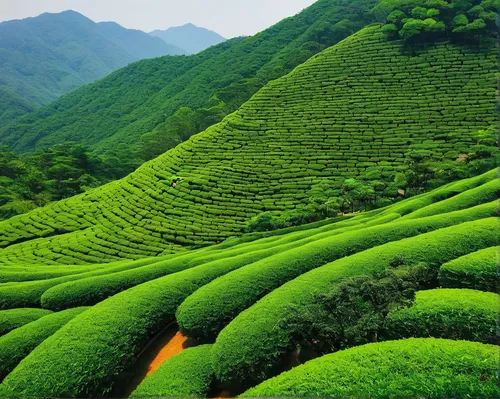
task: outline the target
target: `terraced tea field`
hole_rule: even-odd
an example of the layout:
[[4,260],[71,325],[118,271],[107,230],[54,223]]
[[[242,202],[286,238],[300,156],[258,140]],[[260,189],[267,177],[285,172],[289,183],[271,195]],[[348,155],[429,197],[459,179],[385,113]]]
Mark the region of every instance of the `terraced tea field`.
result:
[[[196,344],[164,362],[137,387],[130,397],[207,397],[228,389],[233,396],[251,388],[242,396],[346,396],[383,398],[393,396],[454,397],[464,394],[486,398],[500,396],[497,380],[498,351],[495,345],[498,304],[492,281],[496,272],[500,229],[498,215],[500,184],[497,169],[483,175],[449,184],[438,189],[378,210],[276,233],[264,238],[254,234],[232,239],[215,246],[142,260],[83,266],[41,265],[12,266],[3,265],[0,270],[0,323],[1,395],[20,397],[87,397],[104,395],[123,383],[123,375],[133,372],[149,342],[173,323]],[[299,365],[302,361],[294,340],[299,325],[292,321],[319,297],[353,278],[371,278],[391,270],[397,273],[420,268],[424,263],[434,271],[430,288],[418,291],[415,300],[404,307],[391,310],[387,316],[391,341],[360,345],[313,360],[284,373],[291,358]]]
[[[470,47],[444,42],[429,45],[413,54],[406,54],[400,41],[388,41],[377,25],[366,28],[314,57],[288,75],[270,83],[232,115],[160,157],[146,164],[124,179],[0,223],[0,263],[7,265],[72,265],[95,264],[162,256],[220,242],[229,237],[241,234],[241,229],[250,218],[263,211],[292,209],[306,201],[310,187],[324,178],[341,181],[346,178],[361,176],[375,166],[382,169],[387,179],[402,167],[404,153],[411,148],[428,149],[445,158],[455,159],[471,147],[471,134],[495,124],[497,54],[494,41],[484,40],[480,47]],[[173,177],[181,179],[175,188],[171,186]]]

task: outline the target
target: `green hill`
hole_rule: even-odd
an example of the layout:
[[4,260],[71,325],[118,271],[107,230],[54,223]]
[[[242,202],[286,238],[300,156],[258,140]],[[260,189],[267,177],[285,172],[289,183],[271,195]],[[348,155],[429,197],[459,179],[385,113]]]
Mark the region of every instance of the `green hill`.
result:
[[126,29],[116,24],[109,23],[97,24],[79,13],[72,11],[67,11],[56,14],[45,13],[37,17],[10,21],[0,23],[0,85],[11,90],[26,101],[38,107],[48,104],[64,94],[103,77],[111,72],[137,60],[172,54],[183,54],[183,51],[143,32]]
[[23,115],[32,111],[36,108],[31,104],[23,99],[18,95],[10,90],[4,87],[0,87],[0,125],[3,125],[19,116]]
[[[485,39],[480,47],[469,47],[444,41],[429,45],[413,54],[405,54],[401,41],[388,40],[378,26],[371,26],[315,56],[288,75],[269,83],[237,111],[223,121],[143,166],[126,178],[1,223],[0,258],[3,262],[93,263],[152,256],[202,245],[212,244],[239,233],[249,219],[262,211],[292,209],[306,201],[310,187],[326,178],[337,182],[350,177],[362,177],[375,168],[381,171],[381,179],[391,179],[402,166],[407,149],[427,149],[442,158],[455,160],[460,154],[467,154],[473,141],[470,135],[496,122],[495,97],[497,60],[494,40]],[[176,188],[170,187],[174,178],[180,180]]]
[[[363,336],[346,350],[317,359],[256,387],[244,396],[309,396],[313,394],[385,397],[387,385],[394,396],[456,397],[461,396],[498,397],[496,378],[499,351],[489,344],[496,319],[495,294],[463,289],[425,291],[427,286],[436,287],[439,267],[500,243],[496,193],[498,189],[497,170],[451,184],[380,210],[340,219],[324,226],[312,225],[291,231],[281,231],[267,237],[247,236],[214,246],[170,256],[104,265],[94,265],[92,270],[57,278],[32,280],[34,275],[49,271],[70,273],[72,266],[2,266],[0,276],[10,282],[0,285],[3,312],[26,318],[36,311],[21,305],[29,292],[32,298],[31,307],[38,307],[40,312],[85,306],[92,306],[53,327],[51,336],[37,337],[38,346],[20,341],[20,330],[14,329],[0,341],[0,352],[5,358],[14,359],[0,388],[0,395],[10,397],[89,397],[102,396],[121,383],[120,375],[132,375],[142,351],[151,340],[175,320],[185,327],[187,311],[204,325],[211,325],[213,314],[225,315],[217,320],[221,331],[216,340],[205,336],[212,344],[194,348],[164,363],[157,372],[143,382],[133,396],[209,396],[208,390],[227,380],[236,382],[231,393],[235,395],[287,369],[287,358],[297,358],[297,346],[318,345],[316,332],[298,322],[299,317],[337,297],[354,316],[349,323],[357,323],[379,334]],[[382,338],[384,325],[379,308],[369,308],[367,289],[376,295],[375,302],[383,298],[391,312],[389,323],[411,318],[412,326],[435,325],[437,329],[421,327],[420,339],[406,340],[406,323],[398,324],[401,341],[377,342],[377,337]],[[57,316],[57,312],[19,328],[31,332],[37,326],[43,327]],[[360,295],[358,308],[337,293],[345,289],[352,295]],[[335,346],[344,337],[326,330]],[[7,276],[16,272],[31,281],[17,281]],[[486,335],[473,335],[476,323],[480,323]],[[142,284],[131,278],[143,274]],[[458,341],[472,337],[478,342]],[[11,344],[14,338],[21,348]],[[460,303],[453,302],[458,293]]]
[[[284,75],[316,53],[338,42],[374,20],[369,11],[379,0],[321,0],[296,16],[289,18],[250,38],[231,40],[192,57],[170,57],[136,63],[100,81],[82,88],[63,97],[54,103],[16,121],[0,130],[0,141],[21,153],[67,141],[77,141],[101,152],[115,148],[119,143],[136,144],[145,133],[152,133],[143,138],[145,150],[141,157],[147,160],[161,154],[189,137],[222,120],[225,115],[234,111],[268,81]],[[195,110],[186,116],[183,107]],[[184,122],[180,127],[176,123],[179,118]]]

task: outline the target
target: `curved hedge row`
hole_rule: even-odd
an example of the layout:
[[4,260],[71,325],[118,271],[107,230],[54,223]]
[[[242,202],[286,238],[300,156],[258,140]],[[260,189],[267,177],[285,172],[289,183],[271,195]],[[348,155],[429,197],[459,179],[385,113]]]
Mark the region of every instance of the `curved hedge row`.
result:
[[300,275],[334,260],[392,241],[413,236],[466,221],[492,216],[496,214],[496,203],[490,203],[466,210],[414,220],[395,222],[384,225],[367,228],[325,238],[262,260],[228,274],[201,288],[192,295],[180,306],[176,315],[180,330],[186,335],[205,342],[214,340],[220,331],[236,316],[272,290]]
[[16,367],[19,362],[23,359],[44,340],[53,334],[65,324],[88,308],[76,308],[60,312],[49,314],[14,330],[5,335],[0,338],[0,381]]
[[213,370],[210,357],[211,345],[203,345],[197,347],[189,348],[165,362],[157,371],[143,381],[136,390],[132,393],[131,398],[159,397],[172,398],[205,398],[209,392],[211,384],[213,380]]
[[470,288],[485,291],[497,292],[498,283],[499,255],[499,247],[495,246],[461,257],[445,264],[440,268],[439,277],[442,286],[450,288]]
[[241,266],[236,262],[227,259],[212,262],[173,274],[143,284],[116,295],[94,306],[67,324],[41,344],[12,371],[4,381],[5,387],[18,396],[55,397],[66,396],[83,397],[98,396],[110,391],[116,376],[133,364],[137,355],[153,336],[175,319],[176,309],[184,299],[197,289],[218,277]]
[[78,306],[91,306],[109,297],[134,286],[169,274],[175,273],[202,264],[213,262],[224,262],[228,261],[235,265],[243,266],[271,256],[277,253],[306,244],[320,237],[335,235],[347,230],[354,230],[359,228],[359,223],[350,221],[346,223],[340,222],[338,226],[331,226],[326,232],[314,230],[310,232],[300,232],[264,242],[261,246],[252,242],[239,245],[225,251],[213,251],[207,255],[189,254],[151,265],[108,275],[80,279],[55,286],[45,291],[41,297],[41,303],[44,308],[55,310]]
[[52,311],[41,309],[19,308],[21,309],[17,309],[5,310],[0,311],[0,336],[3,336],[11,331],[36,320],[44,316],[48,315],[52,313]]
[[91,276],[95,276],[108,275],[125,270],[128,270],[140,267],[144,265],[155,263],[157,260],[149,258],[147,259],[131,262],[130,261],[114,263],[105,268],[100,268],[96,270],[74,275],[70,275],[62,277],[36,281],[26,281],[0,286],[0,309],[8,309],[24,307],[37,307],[41,306],[41,297],[45,291],[53,287],[66,282],[79,280]]
[[497,346],[463,341],[429,339],[413,339],[364,345],[321,357],[271,379],[245,392],[241,397],[327,397],[350,398],[426,398],[430,399],[455,398],[496,398],[500,396],[500,391],[497,381],[497,375],[499,358]]
[[469,208],[484,203],[497,200],[500,196],[500,179],[497,178],[479,186],[459,193],[450,198],[448,198],[433,204],[432,206],[428,206],[415,211],[403,217],[403,219],[410,219],[419,218],[436,215],[436,214]]
[[438,265],[483,248],[500,244],[500,226],[497,218],[488,218],[454,226],[379,246],[336,261],[309,272],[282,286],[236,317],[219,335],[213,349],[213,364],[217,378],[222,381],[241,380],[249,380],[261,381],[269,377],[273,367],[291,347],[293,328],[284,324],[290,316],[292,310],[298,312],[304,307],[314,302],[316,295],[329,290],[339,282],[349,277],[376,273],[388,268],[395,259],[403,259],[406,266],[422,262],[432,265]]
[[493,293],[464,289],[438,289],[417,292],[414,304],[407,308],[397,310],[389,313],[387,319],[387,334],[390,339],[397,339],[411,337],[424,337],[446,338],[460,340],[460,339],[495,344],[497,339],[496,330],[499,308],[498,295]]

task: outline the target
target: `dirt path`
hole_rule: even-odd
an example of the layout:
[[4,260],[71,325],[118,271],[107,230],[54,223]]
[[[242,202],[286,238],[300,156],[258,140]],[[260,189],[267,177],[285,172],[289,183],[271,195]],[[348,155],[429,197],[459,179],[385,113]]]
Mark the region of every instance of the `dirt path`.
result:
[[180,353],[185,349],[189,348],[189,342],[188,338],[184,336],[181,332],[177,332],[161,349],[154,359],[149,365],[147,369],[146,378],[152,374],[166,361],[172,357]]
[[115,385],[109,397],[126,398],[141,384],[144,379],[154,373],[166,361],[189,347],[194,345],[195,343],[188,339],[179,332],[177,325],[173,324],[164,330],[153,339],[149,343],[130,370],[123,373],[117,378]]

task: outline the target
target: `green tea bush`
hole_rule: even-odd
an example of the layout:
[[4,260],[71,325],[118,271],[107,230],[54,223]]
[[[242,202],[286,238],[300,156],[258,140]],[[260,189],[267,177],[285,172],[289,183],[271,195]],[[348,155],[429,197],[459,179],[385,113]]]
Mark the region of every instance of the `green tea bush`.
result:
[[213,363],[216,376],[220,381],[263,381],[275,372],[274,368],[279,362],[283,355],[291,349],[294,330],[275,328],[289,318],[290,309],[294,308],[296,313],[300,313],[300,309],[314,303],[315,297],[350,277],[378,273],[390,267],[395,258],[404,257],[404,264],[410,266],[422,262],[437,266],[456,258],[478,250],[500,244],[500,226],[496,217],[464,223],[382,245],[333,262],[306,273],[275,290],[236,317],[219,335],[213,349]]
[[181,398],[203,398],[207,396],[213,379],[213,372],[210,355],[211,345],[204,345],[190,348],[173,357],[160,366],[158,370],[143,381],[130,397],[133,398],[156,397]]
[[0,337],[8,333],[13,330],[18,328],[24,325],[32,322],[44,316],[51,314],[52,312],[48,310],[40,309],[21,308],[17,309],[4,310],[0,311]]
[[417,293],[415,302],[412,306],[389,313],[387,318],[386,333],[389,338],[395,339],[411,337],[430,337],[468,340],[494,344],[496,340],[496,329],[499,310],[498,296],[494,293],[485,292],[466,289],[439,289],[435,290],[421,291]]
[[60,312],[49,314],[22,326],[0,337],[0,381],[15,368],[19,362],[23,359],[34,349],[47,338],[53,334],[69,321],[87,309],[88,308],[76,308]]
[[205,341],[212,341],[225,326],[240,313],[272,290],[300,275],[335,260],[391,241],[395,241],[466,221],[495,215],[497,203],[481,205],[476,208],[431,217],[392,223],[353,231],[318,240],[300,247],[283,252],[235,271],[201,288],[186,300],[178,309],[177,318],[181,331],[191,337]]
[[464,256],[442,265],[439,275],[440,281],[443,287],[452,288],[468,288],[486,291],[497,292],[498,284],[499,252],[499,247],[495,246]]
[[133,364],[137,356],[151,338],[174,320],[177,308],[193,291],[240,266],[236,261],[233,265],[229,259],[222,261],[209,263],[163,277],[143,284],[116,295],[94,306],[68,323],[41,344],[29,355],[6,377],[3,384],[17,396],[63,396],[86,397],[104,394],[110,391],[117,376]]
[[[0,223],[1,264],[25,263],[68,264],[99,263],[156,256],[217,243],[240,233],[249,219],[263,212],[283,213],[308,204],[308,191],[325,178],[337,182],[359,180],[363,175],[379,175],[381,182],[390,183],[405,166],[405,154],[414,149],[430,151],[434,158],[455,162],[461,153],[468,156],[475,144],[474,133],[496,124],[496,103],[495,99],[497,63],[496,42],[486,38],[475,49],[447,42],[432,44],[409,55],[401,50],[401,41],[389,41],[378,25],[373,24],[311,58],[288,75],[270,82],[241,107],[222,121],[142,166],[126,178]],[[331,1],[324,0],[318,6],[323,10],[316,15],[331,15]],[[362,191],[356,194],[360,203],[370,202],[371,193]],[[181,179],[174,189],[168,185],[173,174]],[[397,195],[397,188],[390,186],[386,194]],[[325,27],[324,38],[330,37]],[[317,24],[313,19],[306,24]]]
[[412,339],[369,344],[324,356],[269,380],[245,392],[241,397],[297,397],[388,398],[410,398],[423,397],[431,399],[446,398],[495,398],[500,396],[500,391],[497,381],[497,375],[499,358],[497,346],[463,341],[457,341],[427,338],[428,339]]

